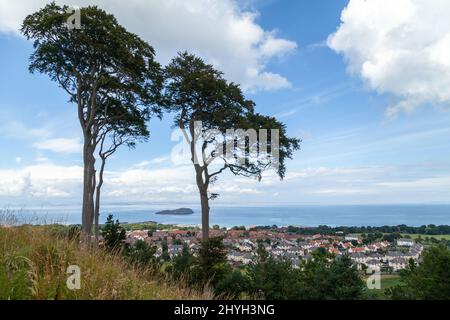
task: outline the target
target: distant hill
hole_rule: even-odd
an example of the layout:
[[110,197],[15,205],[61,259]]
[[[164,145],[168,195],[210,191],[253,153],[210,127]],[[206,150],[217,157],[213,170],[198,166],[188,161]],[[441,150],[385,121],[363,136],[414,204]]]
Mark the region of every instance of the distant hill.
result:
[[163,215],[189,215],[194,213],[194,211],[192,209],[188,208],[178,208],[180,209],[172,210],[166,210],[157,212],[154,214]]

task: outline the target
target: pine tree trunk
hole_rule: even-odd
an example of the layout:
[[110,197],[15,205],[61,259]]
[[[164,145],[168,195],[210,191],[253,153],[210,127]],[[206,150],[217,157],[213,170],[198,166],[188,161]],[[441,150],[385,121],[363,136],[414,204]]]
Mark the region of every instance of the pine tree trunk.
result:
[[95,220],[94,224],[96,245],[98,245],[99,237],[99,222],[100,208],[101,190],[104,180],[103,178],[105,165],[107,160],[103,158],[102,160],[101,167],[99,173],[99,181],[97,187],[96,186],[95,205],[94,214]]
[[209,238],[209,211],[210,213],[209,201],[208,196],[206,190],[201,190],[200,193],[201,206],[202,216],[202,240],[206,242]]
[[85,142],[83,153],[84,168],[83,183],[83,194],[82,217],[82,239],[83,243],[89,245],[90,243],[92,232],[94,213],[94,198],[93,200],[94,192],[95,166],[95,162],[94,151],[91,146],[91,139],[85,137]]
[[97,186],[96,199],[94,218],[94,222],[95,238],[95,245],[98,245],[99,239],[99,219],[100,195],[100,188],[98,187]]

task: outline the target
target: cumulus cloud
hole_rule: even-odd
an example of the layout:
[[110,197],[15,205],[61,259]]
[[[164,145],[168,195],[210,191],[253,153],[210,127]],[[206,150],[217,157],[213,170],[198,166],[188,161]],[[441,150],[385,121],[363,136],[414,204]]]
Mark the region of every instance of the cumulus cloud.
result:
[[[241,9],[236,0],[193,0],[189,1],[177,0],[162,1],[156,0],[147,1],[139,0],[75,0],[70,3],[81,6],[95,4],[115,14],[121,23],[131,31],[136,33],[151,43],[157,51],[159,60],[164,64],[179,51],[186,50],[199,54],[224,72],[228,79],[241,84],[244,90],[272,90],[290,87],[290,81],[279,74],[271,72],[266,69],[267,63],[273,59],[287,54],[295,50],[297,46],[295,42],[277,37],[276,33],[272,30],[264,30],[256,21],[258,16],[257,12]],[[12,6],[10,0],[0,0],[0,32],[17,33],[21,22],[27,14],[31,13],[48,3],[48,0],[20,0]]]
[[344,55],[350,72],[359,76],[373,89],[382,94],[392,94],[399,100],[387,109],[387,116],[392,117],[401,112],[411,112],[421,105],[430,104],[440,106],[449,106],[450,99],[450,2],[446,0],[350,0],[349,4],[343,11],[341,17],[341,24],[336,32],[328,37],[327,45],[335,51]]
[[[282,182],[271,170],[265,173],[261,182],[256,180],[242,177],[236,177],[227,173],[221,175],[219,181],[210,188],[210,192],[219,193],[220,197],[213,203],[220,204],[238,203],[243,204],[276,202],[283,203],[297,202],[304,203],[373,203],[374,199],[382,199],[387,203],[433,201],[445,198],[445,191],[449,186],[449,175],[440,175],[439,170],[435,172],[431,170],[427,173],[417,174],[417,168],[393,167],[312,167],[299,170],[292,170],[288,172],[286,177]],[[155,201],[174,200],[192,203],[198,202],[198,191],[194,181],[194,173],[191,165],[150,170],[146,169],[130,169],[110,177],[107,196],[128,199]],[[405,185],[410,187],[401,188]]]
[[61,166],[49,163],[28,166],[17,170],[0,170],[0,197],[8,197],[8,199],[15,197],[27,198],[32,197],[43,199],[48,199],[65,197],[70,197],[77,190],[81,187],[81,181],[83,172],[83,168],[78,166]]
[[[262,181],[225,174],[221,176],[218,182],[211,187],[210,191],[219,193],[220,197],[212,204],[234,204],[249,205],[253,203],[319,203],[323,204],[352,203],[373,203],[378,199],[385,203],[398,203],[442,201],[448,198],[446,192],[450,187],[450,176],[441,172],[439,168],[433,170],[429,168],[424,172],[417,174],[418,167],[372,167],[348,168],[316,167],[296,171],[291,169],[284,181],[280,181],[275,175],[269,172],[265,174]],[[105,171],[105,183],[103,193],[103,202],[106,206],[111,203],[118,204],[137,203],[148,204],[164,202],[193,204],[199,201],[199,197],[192,165],[168,167],[154,169],[134,166],[121,171]],[[28,203],[55,203],[60,199],[66,203],[81,203],[81,197],[83,168],[77,165],[69,166],[59,165],[49,162],[45,162],[10,170],[0,170],[0,204],[24,201]]]

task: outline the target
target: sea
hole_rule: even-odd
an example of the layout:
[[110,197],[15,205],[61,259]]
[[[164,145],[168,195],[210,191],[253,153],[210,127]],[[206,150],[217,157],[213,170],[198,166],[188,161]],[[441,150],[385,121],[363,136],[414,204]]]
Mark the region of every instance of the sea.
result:
[[[322,205],[244,206],[231,206],[211,205],[210,224],[223,227],[244,226],[299,226],[310,227],[325,225],[333,227],[340,226],[390,226],[404,224],[410,226],[419,226],[432,224],[439,225],[450,225],[450,205],[438,204],[434,205],[342,205],[326,206]],[[201,212],[199,207],[193,206],[145,205],[110,205],[103,208],[100,220],[102,224],[106,219],[107,215],[111,214],[122,223],[133,223],[153,221],[164,224],[172,224],[186,226],[201,225]],[[37,224],[50,223],[81,224],[81,210],[79,206],[49,206],[45,207],[22,208],[18,209],[11,208],[1,211],[12,213],[19,222]],[[194,210],[194,214],[188,215],[157,215],[156,212],[167,209],[176,209],[182,207],[187,207]]]

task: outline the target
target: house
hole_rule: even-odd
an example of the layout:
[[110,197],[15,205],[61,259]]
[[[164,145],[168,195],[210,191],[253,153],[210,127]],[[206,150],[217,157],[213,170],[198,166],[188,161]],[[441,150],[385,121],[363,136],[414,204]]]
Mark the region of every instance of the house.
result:
[[253,251],[253,247],[250,245],[246,243],[242,243],[244,244],[237,244],[235,247],[242,252],[251,252]]
[[255,246],[255,242],[254,244],[251,240],[247,239],[245,239],[244,238],[243,243],[251,246]]
[[278,249],[273,249],[271,252],[273,256],[280,256],[284,255],[285,251]]
[[314,245],[310,243],[304,242],[299,242],[297,245],[298,247],[304,251],[309,251],[314,248]]
[[375,269],[380,269],[382,265],[382,264],[379,260],[375,259],[371,259],[369,260],[368,260],[364,263],[366,264],[368,268]]
[[379,251],[377,250],[381,248],[378,245],[374,244],[370,245],[367,246],[368,251],[373,252]]
[[345,249],[349,249],[349,248],[353,247],[353,244],[349,242],[344,242],[339,243],[339,245],[340,246]]
[[225,232],[222,230],[217,230],[213,229],[209,231],[209,234],[211,238],[225,237]]
[[420,244],[414,244],[413,246],[409,248],[409,252],[408,255],[415,260],[418,260],[420,256],[421,255],[423,250],[423,246]]
[[148,237],[148,231],[146,230],[134,230],[136,231],[131,231],[127,232],[127,236],[129,237],[144,238],[144,239]]
[[284,243],[280,243],[277,247],[277,249],[279,249],[285,251],[286,251],[292,248],[292,246],[288,244]]
[[374,259],[380,261],[382,261],[383,257],[381,254],[375,253],[373,253],[368,256],[372,259]]
[[397,240],[397,246],[408,247],[412,247],[414,245],[414,241],[411,239],[402,238]]
[[183,245],[169,245],[168,248],[168,252],[171,258],[178,255],[182,253],[183,249]]
[[291,247],[289,250],[285,251],[289,254],[291,254],[297,256],[302,256],[306,253],[305,252],[302,248],[295,246]]
[[349,248],[348,251],[350,253],[362,253],[366,251],[366,249],[362,247],[356,247],[352,248]]
[[355,234],[349,234],[345,236],[345,240],[348,241],[357,241],[359,240],[359,236]]
[[235,251],[232,251],[228,253],[227,257],[228,261],[233,262],[235,262],[243,264],[248,264],[252,261],[253,257],[252,255],[248,253],[244,253]]
[[340,250],[336,248],[329,248],[328,252],[329,250],[329,252],[334,254],[339,255],[341,254]]
[[148,238],[148,234],[147,231],[143,231],[139,230],[140,231],[129,231],[126,233],[126,237],[125,242],[127,244],[132,245],[138,241],[144,241]]
[[154,232],[153,232],[152,236],[152,240],[159,241],[157,240],[162,240],[166,239],[169,235],[170,234],[166,231],[156,231]]
[[183,237],[187,237],[189,236],[189,232],[184,230],[173,230],[169,232],[169,234],[171,237],[179,239]]
[[395,259],[400,258],[404,258],[404,254],[400,252],[396,251],[388,251],[384,257],[385,261],[389,262]]
[[401,270],[406,268],[408,264],[407,260],[403,258],[396,258],[389,261],[389,266],[393,268],[394,272],[395,271]]
[[355,262],[360,264],[364,263],[370,259],[369,257],[363,254],[359,253],[355,253],[350,255],[351,260],[355,261]]
[[243,237],[246,231],[240,230],[228,230],[227,234],[229,238],[235,239]]
[[293,254],[290,254],[286,253],[280,258],[282,258],[291,262],[294,269],[299,269],[301,265],[302,259],[297,256]]
[[195,243],[191,243],[189,246],[190,251],[195,253],[199,251],[201,247],[199,244]]

